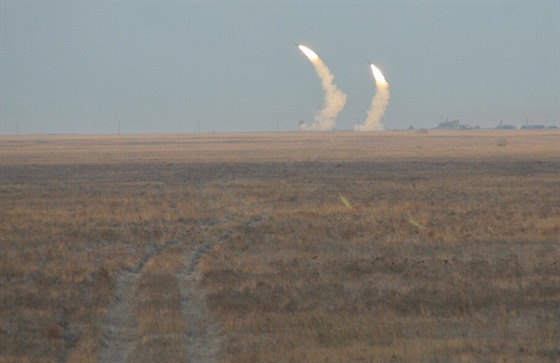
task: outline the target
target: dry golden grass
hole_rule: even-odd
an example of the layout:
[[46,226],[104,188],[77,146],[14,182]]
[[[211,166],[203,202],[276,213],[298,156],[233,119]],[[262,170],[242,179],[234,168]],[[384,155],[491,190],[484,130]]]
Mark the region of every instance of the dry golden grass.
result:
[[[118,307],[131,316],[130,329],[133,333],[126,361],[183,361],[198,356],[191,344],[192,324],[184,284],[206,296],[208,326],[218,322],[219,361],[227,362],[330,361],[555,362],[560,359],[560,140],[558,131],[517,131],[431,132],[423,134],[413,132],[172,135],[0,137],[0,362],[95,362],[107,355],[107,327],[126,281],[131,305]],[[199,279],[184,281],[190,268],[196,269]]]

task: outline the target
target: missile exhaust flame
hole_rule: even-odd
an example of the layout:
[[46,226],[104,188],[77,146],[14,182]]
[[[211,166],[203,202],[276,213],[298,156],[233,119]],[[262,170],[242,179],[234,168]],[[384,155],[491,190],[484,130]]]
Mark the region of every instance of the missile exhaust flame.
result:
[[389,86],[382,73],[374,64],[369,64],[375,81],[377,90],[375,96],[373,97],[371,105],[364,123],[355,126],[355,131],[381,131],[385,129],[383,125],[380,121],[384,114],[390,97]]
[[312,64],[319,78],[320,78],[322,87],[325,93],[324,98],[325,106],[314,116],[314,121],[310,126],[304,123],[300,125],[300,130],[305,131],[329,131],[335,129],[336,125],[336,118],[340,112],[344,107],[346,103],[346,96],[333,82],[334,78],[330,71],[316,53],[310,49],[302,45],[297,46],[306,56]]
[[313,61],[319,58],[317,54],[315,52],[308,48],[302,45],[299,45],[298,48],[307,56],[310,61]]
[[379,82],[387,84],[387,83],[383,75],[379,69],[373,64],[370,64],[371,69],[374,76],[374,80],[375,78],[376,82]]

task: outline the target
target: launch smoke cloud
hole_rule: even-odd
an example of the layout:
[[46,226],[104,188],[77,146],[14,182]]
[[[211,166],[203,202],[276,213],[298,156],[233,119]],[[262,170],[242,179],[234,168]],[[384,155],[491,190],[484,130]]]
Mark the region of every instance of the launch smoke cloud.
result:
[[325,104],[323,108],[314,116],[314,121],[311,125],[303,124],[300,125],[300,130],[305,131],[329,131],[335,129],[336,125],[336,119],[338,115],[344,107],[346,103],[346,95],[333,83],[334,77],[324,63],[318,56],[317,54],[310,49],[302,45],[298,45],[299,49],[305,54],[312,64],[317,74],[321,81],[321,84],[325,94],[324,96]]
[[380,119],[383,117],[390,98],[389,86],[380,70],[375,65],[371,64],[370,65],[375,81],[377,90],[375,96],[373,97],[371,105],[364,123],[355,126],[355,131],[380,131],[385,129]]

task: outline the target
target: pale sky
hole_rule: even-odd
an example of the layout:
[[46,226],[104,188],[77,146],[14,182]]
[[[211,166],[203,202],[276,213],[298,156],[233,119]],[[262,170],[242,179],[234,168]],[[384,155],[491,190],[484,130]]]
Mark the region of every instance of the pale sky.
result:
[[304,44],[317,53],[333,73],[335,83],[347,96],[347,103],[337,120],[337,129],[346,130],[363,121],[376,90],[366,58],[380,67],[389,85],[391,97],[382,123],[390,129],[433,127],[446,118],[466,124],[493,127],[501,121],[519,126],[526,123],[558,125],[560,102],[560,1],[410,1],[312,2],[216,1],[210,2],[176,1],[1,1],[0,134],[88,133],[117,133],[119,125],[122,133],[190,132],[269,131],[296,131],[300,120],[310,123],[323,104],[323,90],[311,64],[293,43]]

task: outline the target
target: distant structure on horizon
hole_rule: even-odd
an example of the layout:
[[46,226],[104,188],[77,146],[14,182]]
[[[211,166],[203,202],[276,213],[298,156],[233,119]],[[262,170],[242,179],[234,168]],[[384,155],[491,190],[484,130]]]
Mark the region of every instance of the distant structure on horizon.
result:
[[[553,129],[558,129],[558,126],[554,125],[548,126],[539,124],[531,125],[527,123],[527,124],[520,127],[519,129],[526,130],[534,130]],[[507,124],[503,124],[503,121],[500,121],[500,122],[496,128],[496,129],[505,130],[516,130],[517,128],[516,126]]]
[[517,129],[517,127],[513,125],[505,124],[503,124],[503,121],[500,121],[500,122],[496,128],[496,129],[507,130],[513,130]]
[[449,121],[447,119],[444,121],[439,123],[439,125],[434,129],[445,130],[467,130],[478,129],[481,128],[477,126],[473,127],[469,125],[467,125],[461,124],[459,120],[455,120]]

